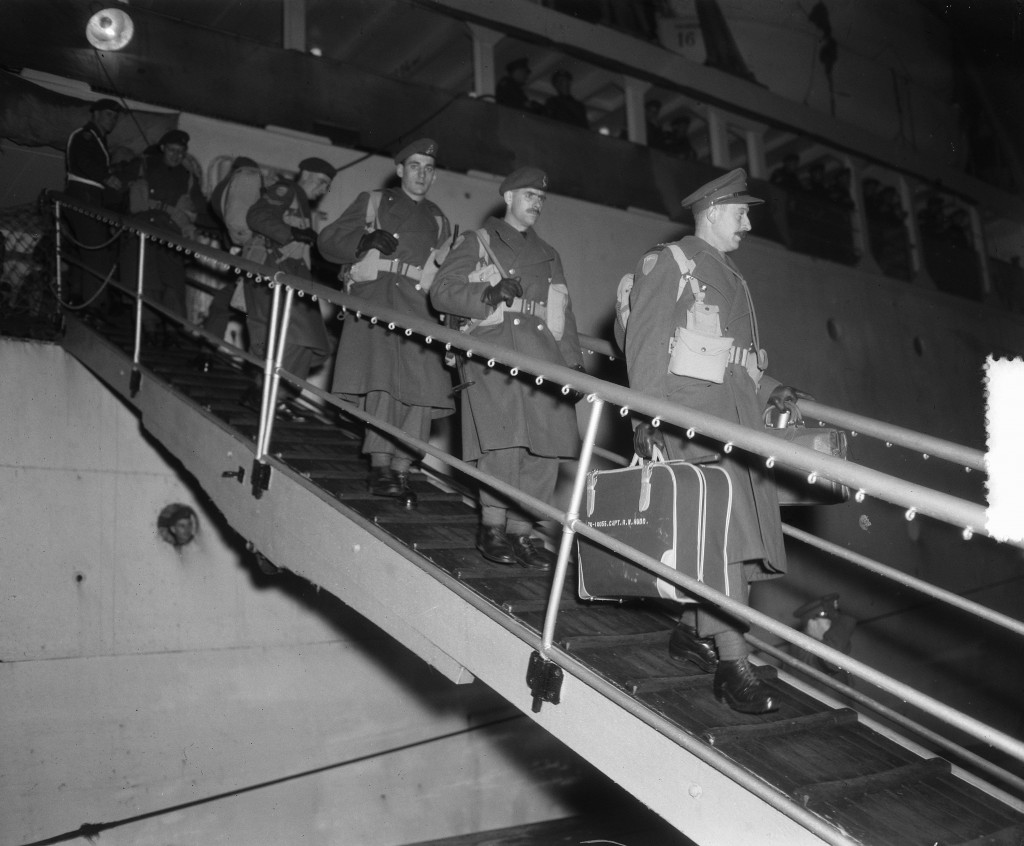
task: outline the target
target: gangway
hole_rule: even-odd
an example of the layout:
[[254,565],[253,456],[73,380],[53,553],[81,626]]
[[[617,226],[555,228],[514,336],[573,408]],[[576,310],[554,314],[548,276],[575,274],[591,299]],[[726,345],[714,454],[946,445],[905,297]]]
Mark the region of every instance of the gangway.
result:
[[[255,284],[273,284],[276,326],[286,326],[292,296],[328,298],[349,311],[350,318],[384,321],[391,330],[423,335],[489,361],[586,391],[592,412],[569,509],[529,501],[427,443],[410,442],[449,467],[450,475],[425,470],[412,478],[421,504],[413,511],[366,493],[366,467],[359,452],[360,428],[369,418],[305,382],[299,386],[321,402],[296,423],[274,419],[279,381],[296,381],[280,367],[281,331],[272,334],[266,361],[224,348],[205,373],[190,364],[215,338],[190,325],[172,347],[145,344],[139,321],[145,301],[142,273],[133,327],[98,326],[69,317],[62,345],[138,413],[144,428],[183,464],[232,526],[267,560],[329,591],[458,684],[481,680],[697,843],[858,844],[1006,844],[1024,841],[1024,781],[949,742],[944,757],[928,748],[944,739],[905,720],[897,729],[871,715],[868,697],[826,693],[785,669],[764,664],[757,669],[782,705],[776,713],[760,716],[742,715],[714,701],[710,676],[668,658],[667,643],[675,618],[655,603],[597,604],[578,600],[570,552],[574,532],[617,547],[578,519],[579,498],[604,402],[717,434],[729,447],[751,449],[769,457],[963,526],[965,534],[984,531],[979,507],[936,491],[910,493],[885,474],[811,453],[688,410],[680,411],[601,380],[481,344],[469,346],[465,336],[387,312],[363,313],[368,304],[353,297],[183,241],[178,246],[234,265]],[[492,566],[475,551],[476,509],[466,480],[491,484],[562,526],[559,566],[553,574]],[[632,550],[620,549],[637,563],[904,700],[1019,761],[1024,759],[1023,744],[751,609],[746,608]],[[262,409],[253,412],[241,400],[253,380],[242,364],[247,359],[266,374]],[[173,238],[133,225],[147,245]],[[1022,634],[1019,621],[993,621]]]

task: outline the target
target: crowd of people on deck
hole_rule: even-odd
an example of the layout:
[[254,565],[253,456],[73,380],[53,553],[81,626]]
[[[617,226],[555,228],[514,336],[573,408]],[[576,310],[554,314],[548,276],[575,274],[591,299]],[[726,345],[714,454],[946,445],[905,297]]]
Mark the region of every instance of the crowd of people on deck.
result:
[[[387,186],[367,185],[337,218],[321,226],[315,210],[336,175],[335,165],[315,156],[297,162],[292,176],[270,179],[253,159],[240,155],[207,199],[188,156],[189,134],[172,129],[141,157],[115,164],[104,144],[122,109],[111,99],[95,102],[90,123],[68,141],[68,186],[84,203],[122,210],[129,220],[176,237],[195,238],[197,228],[217,229],[218,242],[252,262],[313,280],[314,257],[333,266],[345,291],[375,307],[446,325],[521,354],[583,372],[584,362],[569,286],[558,250],[534,230],[555,179],[538,166],[525,165],[507,174],[496,188],[501,210],[475,228],[456,235],[447,213],[428,197],[438,177],[439,146],[431,138],[418,138],[393,152],[394,178]],[[281,366],[303,380],[335,356],[331,393],[384,424],[367,426],[363,442],[369,493],[416,509],[419,495],[413,473],[435,420],[460,412],[462,456],[492,477],[544,503],[554,501],[560,461],[578,457],[580,442],[575,406],[583,394],[571,382],[545,381],[465,355],[445,356],[444,347],[349,312],[335,350],[317,302],[293,297]],[[738,168],[697,188],[681,204],[694,215],[695,234],[638,256],[629,303],[631,317],[618,336],[633,389],[759,429],[766,409],[792,410],[803,393],[769,376],[748,285],[730,257],[751,227],[747,211],[762,200],[747,193],[745,172]],[[787,565],[772,470],[757,456],[736,451],[720,458],[734,489],[728,563],[732,598],[745,604],[749,582],[783,575]],[[714,696],[738,712],[765,713],[779,707],[773,693],[753,672],[741,621],[702,601],[685,606],[669,643],[670,656],[714,673]],[[547,571],[556,563],[531,512],[497,489],[483,485],[476,547],[485,562]],[[73,211],[67,219],[77,253],[75,297],[95,297],[93,312],[108,318],[113,299],[97,284],[115,272],[110,228]],[[244,277],[214,294],[204,326],[219,338],[235,307],[244,308],[250,352],[263,357],[268,350],[270,287]],[[677,361],[673,342],[696,305],[716,315],[720,337],[731,344],[718,376],[695,374]],[[185,260],[181,251],[150,240],[143,260],[146,298],[174,317],[185,317]],[[670,460],[721,446],[636,417],[633,448],[648,459],[658,447]],[[571,78],[563,75],[546,107],[573,121],[585,120],[573,104]],[[134,291],[140,264],[138,238],[123,238],[119,278]],[[175,331],[161,313],[147,307],[144,328],[149,343],[174,344]],[[295,420],[305,411],[295,396],[285,396],[274,413]],[[258,408],[261,387],[256,380],[245,401]]]

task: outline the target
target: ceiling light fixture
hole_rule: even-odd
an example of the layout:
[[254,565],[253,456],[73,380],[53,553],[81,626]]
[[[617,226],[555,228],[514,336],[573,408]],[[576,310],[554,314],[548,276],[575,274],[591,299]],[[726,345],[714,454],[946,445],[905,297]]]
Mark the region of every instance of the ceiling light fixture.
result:
[[116,8],[105,8],[92,15],[86,26],[86,38],[93,47],[99,50],[117,51],[125,47],[131,40],[134,34],[134,24],[127,12]]

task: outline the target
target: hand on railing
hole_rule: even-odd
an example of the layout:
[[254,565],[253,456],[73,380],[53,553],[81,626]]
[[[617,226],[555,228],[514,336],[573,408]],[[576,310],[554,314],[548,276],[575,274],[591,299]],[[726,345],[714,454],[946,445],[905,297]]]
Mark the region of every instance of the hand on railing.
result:
[[655,447],[659,449],[663,455],[667,452],[664,436],[660,429],[647,422],[640,422],[634,430],[634,450],[642,459],[649,460],[653,457]]

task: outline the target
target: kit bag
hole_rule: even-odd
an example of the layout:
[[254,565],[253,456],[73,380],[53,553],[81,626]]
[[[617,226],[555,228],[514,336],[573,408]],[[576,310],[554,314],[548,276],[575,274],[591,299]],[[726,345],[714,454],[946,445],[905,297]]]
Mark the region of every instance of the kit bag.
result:
[[[637,456],[629,467],[588,473],[584,523],[729,596],[727,544],[732,503],[732,482],[724,469],[710,465],[697,465],[682,461],[663,461],[658,451],[653,461],[641,461]],[[653,597],[686,602],[694,600],[674,585],[583,536],[578,536],[579,592],[580,598],[616,600],[633,597]]]
[[[844,503],[849,500],[850,492],[848,487],[838,482],[822,478],[813,483],[808,482],[806,473],[800,470],[783,467],[777,464],[774,471],[780,505],[831,505]],[[807,428],[798,407],[794,407],[785,427],[774,427],[769,424],[771,409],[765,411],[766,431],[779,438],[836,458],[847,459],[848,446],[847,433],[840,429],[825,427]]]

